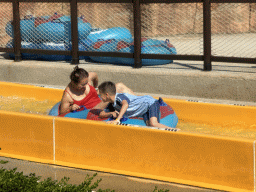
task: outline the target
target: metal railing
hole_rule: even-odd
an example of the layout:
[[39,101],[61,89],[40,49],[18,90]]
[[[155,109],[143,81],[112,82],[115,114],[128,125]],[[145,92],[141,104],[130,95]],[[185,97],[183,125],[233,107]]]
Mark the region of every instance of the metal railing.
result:
[[[92,56],[134,58],[134,68],[142,68],[142,59],[153,59],[176,60],[184,60],[203,61],[204,65],[203,69],[206,71],[212,70],[212,61],[221,62],[248,63],[256,64],[256,57],[251,58],[245,57],[216,56],[212,55],[212,28],[211,24],[212,20],[211,7],[211,3],[255,3],[255,0],[0,0],[1,4],[7,2],[12,3],[13,15],[14,41],[14,48],[7,48],[1,47],[0,52],[14,52],[15,57],[15,61],[19,61],[22,59],[21,54],[26,53],[56,55],[71,55],[72,57],[71,64],[79,64],[79,56]],[[164,4],[168,4],[177,3],[175,4],[186,3],[201,3],[203,6],[203,54],[178,54],[174,55],[166,54],[141,54],[142,27],[141,14],[142,16],[141,6],[144,4]],[[79,50],[78,23],[78,3],[94,3],[92,4],[101,3],[124,3],[131,4],[133,9],[133,19],[134,53],[106,52],[83,51]],[[71,39],[72,47],[69,51],[33,49],[25,49],[21,47],[20,16],[20,3],[36,3],[34,2],[43,3],[66,3],[70,5],[71,25]]]

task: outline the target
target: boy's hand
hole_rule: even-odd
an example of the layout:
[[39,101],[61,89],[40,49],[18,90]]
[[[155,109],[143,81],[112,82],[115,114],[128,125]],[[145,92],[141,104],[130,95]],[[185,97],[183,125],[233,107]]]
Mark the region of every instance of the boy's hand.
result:
[[116,119],[119,113],[116,111],[112,112],[111,113],[111,114],[114,119]]
[[116,120],[112,120],[114,121],[108,121],[107,124],[116,124],[116,125],[120,123],[120,121]]

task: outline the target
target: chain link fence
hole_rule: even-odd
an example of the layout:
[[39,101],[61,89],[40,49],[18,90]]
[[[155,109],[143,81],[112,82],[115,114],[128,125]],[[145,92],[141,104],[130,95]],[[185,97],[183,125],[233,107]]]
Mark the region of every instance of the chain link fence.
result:
[[151,38],[155,38],[160,40],[164,40],[168,39],[172,45],[176,48],[178,54],[183,55],[203,55],[203,11],[201,3],[179,3],[175,4],[171,3],[172,4],[150,4],[142,5],[142,35]]
[[[203,55],[203,3],[153,3],[151,4],[141,4],[142,38],[142,53],[192,55]],[[133,16],[133,5],[128,3],[78,3],[78,16],[79,50],[84,51],[128,52],[133,52],[134,29]],[[256,52],[256,3],[211,3],[212,33],[212,56],[220,56],[250,58],[255,58]],[[71,36],[70,7],[70,3],[28,3],[20,2],[20,26],[22,42],[22,48],[54,50],[71,50]],[[1,3],[0,14],[1,18],[0,23],[0,46],[4,48],[13,46],[12,3],[5,3]],[[67,56],[54,55],[47,59],[58,60],[67,59]],[[99,61],[104,63],[104,59],[112,63],[120,62],[120,60],[113,60],[106,57]],[[36,59],[36,55],[27,54],[28,58]],[[82,57],[79,59],[88,59],[88,57]],[[90,57],[95,59],[100,57]]]
[[215,56],[241,57],[242,58],[255,58],[256,52],[256,18],[256,3],[213,3],[212,6],[212,55]]
[[13,16],[12,11],[13,13],[12,4],[13,3],[2,3],[4,2],[0,3],[0,47],[1,47],[5,48],[8,41],[10,41],[12,39],[6,32],[5,28],[8,22],[13,20]]
[[[66,33],[66,28],[63,24],[67,21],[70,21],[70,7],[69,3],[27,3],[21,2],[19,6],[20,12],[20,22],[21,44],[21,48],[28,49],[55,50],[71,50],[70,41],[64,42],[68,37]],[[8,37],[2,41],[5,45],[2,44],[2,47],[12,48],[14,45],[14,36],[13,23],[11,18],[6,22],[5,26],[1,26],[7,35],[4,37]],[[22,53],[23,59],[58,60],[64,60],[71,59],[71,56],[59,55],[42,55],[30,53]],[[14,54],[10,54],[10,57],[14,57]],[[4,12],[4,7],[2,11],[0,8],[0,12]],[[80,21],[83,20],[79,18]],[[9,5],[12,7],[12,4]],[[12,14],[12,12],[9,13]]]

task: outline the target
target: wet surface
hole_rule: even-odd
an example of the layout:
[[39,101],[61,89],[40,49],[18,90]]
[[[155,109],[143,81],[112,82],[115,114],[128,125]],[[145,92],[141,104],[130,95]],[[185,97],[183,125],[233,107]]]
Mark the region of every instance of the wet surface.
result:
[[216,191],[216,190],[200,188],[172,183],[153,180],[145,179],[121,175],[99,172],[88,170],[79,169],[57,166],[26,161],[10,158],[0,157],[0,161],[2,160],[9,161],[8,163],[0,165],[2,167],[8,170],[17,167],[17,172],[23,172],[24,175],[29,175],[29,173],[34,173],[38,176],[42,176],[41,181],[49,177],[50,177],[54,180],[59,180],[65,176],[70,178],[68,183],[77,185],[83,182],[88,173],[91,177],[95,172],[97,175],[92,182],[93,183],[98,179],[102,179],[97,189],[108,189],[115,190],[115,192],[150,192],[154,190],[156,185],[158,189],[167,189],[171,192],[207,192]]
[[256,139],[256,124],[254,125],[249,126],[251,127],[238,125],[233,124],[233,126],[230,125],[222,127],[221,126],[217,126],[205,124],[199,124],[187,122],[183,122],[182,120],[179,120],[179,122],[177,126],[177,128],[179,128],[183,131],[181,132],[197,133],[211,135],[224,136],[240,138],[247,138]]
[[15,96],[7,96],[9,97],[0,96],[0,110],[28,113],[35,114],[47,115],[52,107],[57,103],[55,102],[50,100],[38,101],[32,98],[23,98]]
[[[236,125],[235,123],[227,125],[228,126],[223,127],[205,124],[198,124],[179,120],[177,127],[177,128],[181,129],[181,132],[197,133],[211,135],[226,136],[243,138],[247,138],[256,139],[256,124],[249,126],[251,127],[240,125],[241,124]],[[55,102],[50,100],[38,101],[32,98],[22,98],[14,96],[10,96],[6,97],[0,96],[0,109],[3,110],[10,111],[27,113],[34,114],[47,115],[52,107],[57,103]]]

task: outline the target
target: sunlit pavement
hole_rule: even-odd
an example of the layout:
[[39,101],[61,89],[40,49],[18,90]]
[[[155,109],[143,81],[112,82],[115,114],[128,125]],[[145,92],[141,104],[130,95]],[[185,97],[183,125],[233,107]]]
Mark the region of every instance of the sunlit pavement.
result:
[[34,173],[38,176],[42,176],[41,181],[49,177],[50,177],[54,180],[58,180],[59,181],[65,176],[70,178],[69,183],[78,185],[83,182],[88,173],[91,177],[95,172],[98,175],[93,180],[92,184],[98,179],[102,178],[102,180],[99,184],[99,187],[95,191],[98,189],[109,189],[114,190],[117,192],[152,192],[155,188],[156,185],[158,189],[167,189],[171,192],[193,192],[214,191],[216,190],[200,188],[191,186],[183,185],[172,183],[153,180],[139,178],[107,173],[71,168],[64,167],[38,163],[9,158],[4,157],[0,157],[0,160],[8,161],[8,163],[0,165],[2,167],[8,170],[17,167],[17,172],[23,172],[24,175],[29,175],[29,173]]

